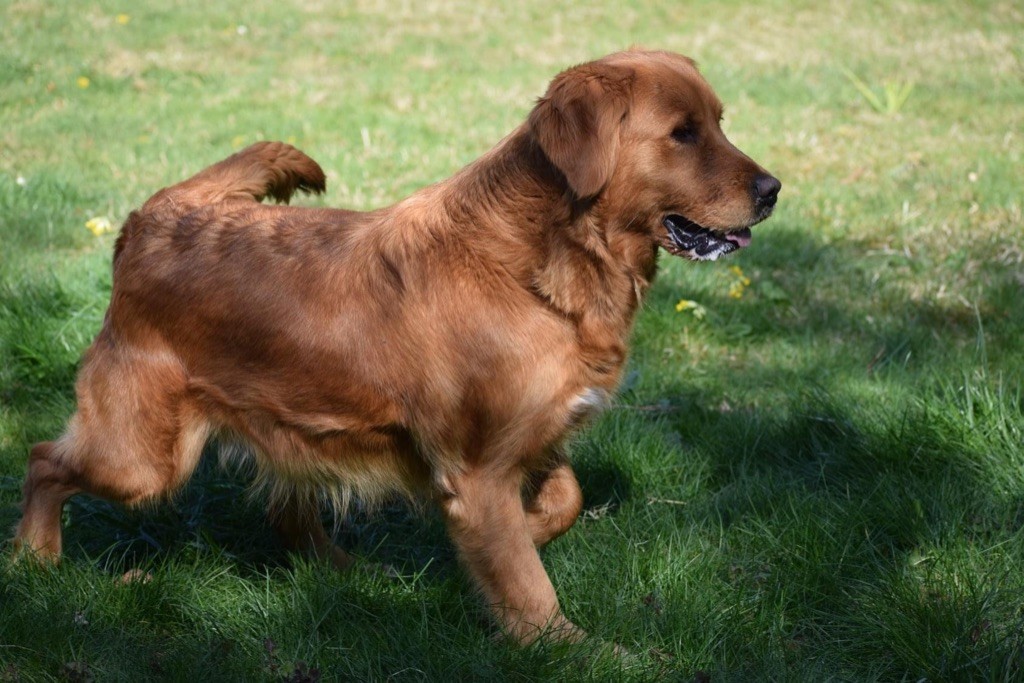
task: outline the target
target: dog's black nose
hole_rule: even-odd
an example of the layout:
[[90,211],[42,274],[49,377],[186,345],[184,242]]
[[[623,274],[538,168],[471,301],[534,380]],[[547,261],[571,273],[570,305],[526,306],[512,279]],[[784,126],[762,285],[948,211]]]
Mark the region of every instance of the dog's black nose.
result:
[[765,174],[757,177],[754,182],[753,191],[756,205],[760,209],[772,207],[775,205],[778,194],[781,188],[781,182],[776,178],[770,175]]

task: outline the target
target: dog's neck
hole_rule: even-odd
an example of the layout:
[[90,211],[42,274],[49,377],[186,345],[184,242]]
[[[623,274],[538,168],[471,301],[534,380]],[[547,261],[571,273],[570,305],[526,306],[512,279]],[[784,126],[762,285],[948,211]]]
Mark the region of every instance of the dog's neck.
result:
[[521,127],[481,158],[443,185],[446,209],[456,226],[487,233],[483,243],[490,245],[492,257],[503,264],[521,284],[577,326],[581,348],[591,368],[615,382],[625,357],[626,344],[636,310],[655,273],[657,251],[649,236],[630,228],[627,217],[616,215],[606,197],[580,201],[571,193],[565,178],[546,157],[525,125]]

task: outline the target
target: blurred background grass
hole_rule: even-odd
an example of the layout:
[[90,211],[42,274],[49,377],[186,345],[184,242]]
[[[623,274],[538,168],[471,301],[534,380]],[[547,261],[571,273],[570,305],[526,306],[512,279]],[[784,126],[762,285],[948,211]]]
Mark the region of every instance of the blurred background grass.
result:
[[[625,664],[600,655],[600,647],[515,649],[489,639],[491,629],[460,573],[437,520],[395,507],[372,519],[356,514],[339,533],[342,541],[373,561],[395,564],[403,577],[343,576],[287,559],[265,527],[258,502],[244,502],[245,474],[224,475],[208,464],[171,505],[134,513],[82,498],[67,506],[68,561],[52,572],[0,569],[0,679],[312,679],[405,680],[638,678],[754,680],[1021,680],[1024,643],[1024,465],[1021,404],[1024,250],[1020,167],[1024,126],[1024,10],[1012,2],[820,2],[562,3],[382,2],[54,3],[4,0],[0,10],[0,528],[14,525],[27,448],[58,433],[72,409],[76,360],[98,329],[110,290],[109,258],[115,234],[92,234],[85,222],[103,216],[116,225],[153,192],[258,139],[286,139],[316,157],[328,173],[327,204],[363,209],[384,205],[455,172],[519,124],[556,71],[637,43],[694,56],[727,106],[725,128],[732,140],[784,182],[779,208],[748,249],[719,264],[691,264],[666,258],[636,329],[631,369],[616,406],[576,443],[575,456],[588,507],[577,527],[544,554],[568,614],[600,639],[618,641],[637,655]],[[124,586],[112,578],[135,566],[153,572],[153,581]]]

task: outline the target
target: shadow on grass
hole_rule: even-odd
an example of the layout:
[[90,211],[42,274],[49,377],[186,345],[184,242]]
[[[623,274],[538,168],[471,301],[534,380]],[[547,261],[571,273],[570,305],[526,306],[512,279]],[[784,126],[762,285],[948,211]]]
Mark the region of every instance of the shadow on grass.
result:
[[[105,569],[115,573],[166,561],[180,555],[213,555],[232,565],[241,576],[253,577],[291,564],[292,557],[266,518],[266,498],[251,489],[251,476],[235,471],[226,471],[217,465],[215,448],[210,446],[191,480],[168,500],[133,510],[86,495],[75,496],[66,507],[65,554],[72,558],[96,558]],[[392,565],[405,574],[435,573],[454,569],[455,557],[446,540],[443,526],[436,516],[422,514],[405,504],[396,502],[372,513],[354,507],[350,514],[336,521],[326,512],[322,519],[327,530],[333,531],[340,546],[369,562]]]
[[[114,573],[163,561],[182,553],[212,553],[233,564],[239,573],[246,576],[260,575],[271,569],[290,565],[290,556],[267,521],[265,497],[250,490],[251,477],[237,472],[227,472],[216,464],[215,448],[209,447],[192,479],[170,499],[134,510],[86,495],[75,496],[66,506],[65,553],[69,558],[98,558],[101,566]],[[377,510],[365,511],[356,504],[344,519],[334,520],[330,514],[324,513],[323,523],[341,547],[370,563],[393,566],[403,574],[430,577],[458,571],[457,559],[438,513],[428,506],[419,509],[397,500]],[[629,495],[630,482],[623,471],[612,463],[596,463],[577,472],[586,493],[585,508],[612,514]],[[14,506],[0,518],[10,517],[10,525],[15,524],[18,514]]]
[[[1024,672],[1024,582],[1017,568],[1024,559],[1024,460],[1020,447],[1024,416],[1018,394],[1005,397],[996,387],[969,380],[936,386],[901,405],[899,399],[861,406],[816,388],[799,391],[783,404],[751,408],[720,408],[716,396],[695,395],[687,385],[670,385],[660,411],[640,411],[622,405],[604,420],[649,439],[658,434],[663,448],[649,448],[658,478],[648,476],[611,531],[592,541],[609,568],[674,551],[677,571],[629,574],[614,593],[616,602],[657,605],[657,614],[638,619],[632,631],[654,622],[669,642],[695,641],[728,679],[756,661],[746,678],[765,678],[771,661],[780,667],[778,675],[797,679],[836,676],[837,669],[813,672],[813,662],[832,661],[854,678],[1015,679]],[[631,543],[608,543],[618,532],[635,540]],[[761,380],[772,382],[771,370],[763,370]],[[884,664],[874,672],[860,667]]]

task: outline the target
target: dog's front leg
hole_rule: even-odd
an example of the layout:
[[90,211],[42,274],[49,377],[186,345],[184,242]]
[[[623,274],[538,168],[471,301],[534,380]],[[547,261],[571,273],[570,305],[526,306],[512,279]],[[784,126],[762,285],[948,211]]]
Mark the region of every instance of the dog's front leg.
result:
[[523,505],[521,491],[524,477],[517,471],[497,471],[484,467],[477,467],[467,472],[448,479],[449,491],[441,503],[449,532],[467,569],[478,585],[504,632],[522,644],[529,644],[545,633],[559,639],[580,640],[584,633],[562,615],[554,589],[539,557]]
[[563,462],[539,476],[539,482],[533,484],[531,495],[527,498],[526,507],[527,520],[534,543],[539,548],[568,531],[578,518],[583,506],[583,495],[569,462]]

